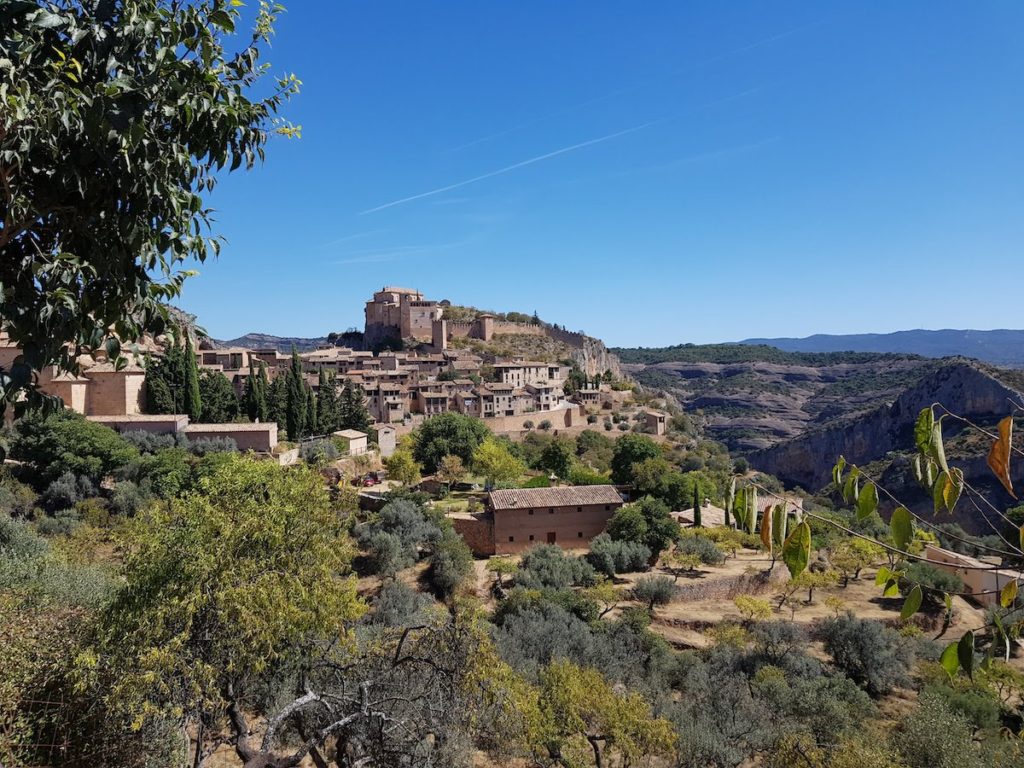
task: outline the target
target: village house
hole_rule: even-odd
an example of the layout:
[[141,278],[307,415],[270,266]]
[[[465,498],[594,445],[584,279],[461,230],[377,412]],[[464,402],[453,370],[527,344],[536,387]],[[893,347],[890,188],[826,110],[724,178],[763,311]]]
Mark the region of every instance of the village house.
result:
[[452,520],[455,528],[477,555],[515,554],[541,543],[556,544],[568,549],[587,548],[592,539],[604,531],[609,519],[623,504],[622,498],[613,485],[496,490],[488,494],[486,510],[476,515],[456,515]]

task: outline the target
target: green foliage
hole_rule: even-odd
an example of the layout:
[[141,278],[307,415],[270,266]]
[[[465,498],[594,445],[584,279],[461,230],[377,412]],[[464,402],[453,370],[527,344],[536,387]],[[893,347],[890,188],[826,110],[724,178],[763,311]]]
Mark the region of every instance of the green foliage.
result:
[[292,346],[291,363],[284,377],[285,409],[285,421],[288,439],[292,441],[297,441],[305,434],[307,401],[305,380],[303,376],[301,360],[296,349]]
[[625,505],[616,511],[608,522],[607,531],[612,538],[618,540],[635,542],[643,545],[650,550],[652,557],[655,557],[679,537],[679,527],[665,503],[651,497],[644,497],[637,502]]
[[717,363],[723,364],[761,362],[818,367],[826,367],[841,364],[861,364],[882,361],[910,360],[919,359],[918,356],[902,354],[845,352],[817,353],[786,352],[777,348],[765,345],[717,344],[700,345],[683,344],[662,348],[615,348],[611,350],[623,363],[643,363],[648,365],[662,362]]
[[703,536],[688,536],[680,539],[676,546],[676,551],[682,555],[692,555],[697,557],[702,564],[709,565],[722,565],[725,560],[725,555],[711,539]]
[[424,422],[415,432],[413,453],[416,459],[428,473],[434,473],[443,457],[450,454],[458,456],[467,465],[471,465],[477,449],[491,433],[479,419],[453,412],[447,412],[432,417]]
[[419,483],[421,476],[420,467],[409,450],[403,448],[395,451],[391,456],[383,461],[388,474],[388,478],[408,487]]
[[445,527],[438,538],[433,542],[427,578],[435,593],[442,598],[452,597],[459,585],[464,582],[473,570],[473,558],[470,549],[458,534],[449,527]]
[[[0,284],[4,285],[0,311],[13,339],[23,347],[25,364],[36,369],[54,361],[71,368],[70,356],[77,346],[100,349],[111,330],[125,342],[163,330],[169,318],[167,302],[177,296],[190,271],[180,269],[184,263],[219,251],[219,241],[205,236],[212,217],[201,196],[214,188],[221,168],[251,167],[262,154],[278,108],[298,89],[299,81],[287,76],[263,99],[251,97],[265,70],[258,57],[270,36],[277,10],[269,6],[261,12],[251,46],[239,55],[224,50],[224,37],[233,31],[239,10],[228,0],[172,5],[160,0],[139,0],[127,14],[110,3],[8,3],[4,8],[4,66],[0,67],[0,87],[5,93],[5,109],[0,115],[0,152],[4,157],[6,191],[0,211]],[[111,339],[106,347],[116,358],[120,345]],[[18,374],[15,385],[29,383]],[[295,133],[285,124],[278,130]]]
[[46,416],[32,415],[18,420],[13,431],[10,447],[12,457],[32,464],[33,475],[40,484],[45,485],[67,472],[79,477],[85,477],[97,485],[103,477],[128,464],[138,456],[137,450],[110,428],[90,421],[73,411],[63,410]]
[[674,580],[670,577],[658,575],[648,575],[639,578],[632,589],[632,593],[635,599],[642,603],[646,604],[649,610],[653,611],[654,607],[669,604],[678,593],[678,588]]
[[571,586],[590,586],[596,582],[595,570],[588,561],[581,558],[568,555],[559,546],[550,544],[540,544],[529,549],[522,557],[519,568],[515,576],[516,584],[527,589],[565,589]]
[[909,642],[893,630],[874,620],[863,619],[847,614],[827,620],[821,629],[826,652],[830,654],[836,666],[873,696],[888,694],[894,687],[907,684],[915,656]]
[[636,541],[626,541],[613,539],[608,533],[603,533],[591,540],[590,549],[586,556],[586,560],[593,566],[596,571],[608,577],[612,577],[617,574],[634,572],[647,569],[651,554],[650,550],[642,544]]
[[487,436],[475,449],[472,456],[472,466],[477,473],[485,477],[489,485],[500,483],[508,483],[516,480],[525,472],[526,468],[522,461],[513,455],[506,443],[491,436]]
[[198,381],[198,389],[202,408],[199,420],[205,423],[222,423],[235,421],[238,417],[240,412],[240,405],[233,386],[226,376],[216,371],[203,371]]
[[186,333],[183,355],[183,365],[182,369],[183,377],[182,383],[183,411],[193,423],[200,421],[203,413],[202,395],[197,364],[191,343],[191,339]]
[[658,445],[650,438],[642,435],[630,434],[621,437],[616,441],[611,462],[611,471],[613,483],[625,484],[633,481],[633,466],[645,459],[657,458],[661,457],[661,451]]
[[903,718],[896,742],[900,756],[909,768],[961,768],[978,764],[978,756],[973,744],[971,729],[966,718],[952,709],[943,698],[931,692],[920,695],[918,708]]
[[904,578],[900,582],[908,591],[913,585],[918,584],[930,589],[926,590],[931,600],[936,603],[941,602],[942,596],[936,593],[945,592],[957,592],[962,591],[964,587],[962,579],[957,575],[925,562],[913,561],[904,568]]
[[363,389],[350,381],[346,381],[341,391],[339,410],[338,429],[351,429],[364,432],[368,432],[372,423],[371,418],[365,404],[365,395]]
[[346,624],[363,613],[352,578],[345,576],[353,549],[318,474],[302,467],[283,469],[273,464],[233,456],[180,503],[153,507],[148,518],[137,522],[125,540],[124,583],[98,621],[94,641],[78,658],[80,685],[85,692],[107,691],[105,718],[136,728],[150,720],[222,712],[226,695],[256,681],[295,654],[302,639],[312,634],[345,638]]
[[564,479],[569,476],[574,463],[575,451],[575,445],[571,439],[561,438],[555,438],[545,447],[538,461],[538,468],[551,473],[560,478]]

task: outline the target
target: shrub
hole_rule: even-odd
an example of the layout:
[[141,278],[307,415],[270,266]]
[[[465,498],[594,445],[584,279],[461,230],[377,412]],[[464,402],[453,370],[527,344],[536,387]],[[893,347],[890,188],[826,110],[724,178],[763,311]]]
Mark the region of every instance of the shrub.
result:
[[533,421],[528,419],[523,422],[523,428],[526,430],[532,430],[535,426]]
[[383,576],[392,577],[399,571],[410,566],[415,563],[417,558],[415,548],[406,547],[398,535],[384,530],[375,530],[363,540],[365,548],[369,551],[373,565],[373,572]]
[[904,577],[901,581],[901,587],[909,591],[913,584],[919,583],[924,587],[931,587],[932,589],[925,589],[925,594],[936,603],[941,602],[941,597],[934,591],[949,592],[957,592],[962,591],[964,587],[962,579],[957,575],[925,562],[915,561],[906,567]]
[[232,438],[224,436],[222,437],[205,437],[197,439],[187,443],[186,446],[190,453],[200,457],[215,453],[223,453],[238,452],[238,447],[236,441]]
[[575,486],[592,485],[601,485],[609,483],[609,477],[605,475],[579,463],[574,463],[569,472],[567,480],[570,484]]
[[593,424],[597,422],[599,417],[595,414],[589,414],[587,417],[587,423],[589,424]]
[[929,691],[920,695],[918,708],[903,719],[901,731],[895,736],[898,752],[909,768],[962,768],[979,764],[973,746],[971,728],[965,718],[952,710],[942,698]]
[[586,559],[596,571],[610,577],[620,573],[625,573],[646,570],[650,557],[650,550],[645,546],[637,542],[616,540],[612,539],[607,533],[602,533],[591,541],[590,552],[586,555]]
[[66,509],[74,506],[78,501],[95,494],[95,489],[91,482],[85,477],[75,477],[74,473],[67,471],[49,484],[43,494],[41,500],[47,508],[53,510]]
[[539,423],[538,428],[543,431],[547,431],[551,429],[553,425],[550,420],[545,419]]
[[539,668],[558,658],[579,659],[593,659],[594,640],[593,633],[588,624],[559,605],[545,601],[505,615],[494,633],[495,642],[502,658],[514,668],[529,677],[535,677]]
[[620,507],[608,522],[607,531],[613,539],[641,543],[649,549],[654,557],[659,555],[670,543],[678,538],[680,529],[678,524],[672,517],[668,506],[661,501],[650,497],[644,497],[640,501]]
[[636,583],[632,591],[634,597],[637,601],[647,604],[649,611],[653,611],[655,606],[666,605],[672,601],[678,593],[678,587],[670,577],[658,575],[642,576]]
[[618,428],[621,431],[625,432],[630,431],[630,426],[627,421],[623,421],[619,423]]
[[373,603],[373,611],[366,617],[369,623],[382,625],[388,627],[402,627],[416,625],[424,622],[431,603],[430,599],[403,582],[396,580],[385,582]]
[[11,442],[11,456],[31,464],[43,487],[70,471],[75,477],[84,476],[94,483],[98,483],[104,476],[131,462],[138,454],[136,449],[110,428],[87,420],[78,413],[64,409],[44,417],[33,415],[20,419],[15,426]]
[[142,509],[146,501],[145,496],[136,484],[130,481],[122,481],[117,483],[111,496],[110,503],[111,507],[115,513],[127,517],[133,516]]
[[540,475],[531,478],[521,485],[524,488],[543,488],[550,487],[551,483],[549,478],[544,475]]
[[611,422],[609,421],[605,421],[603,425],[606,432],[607,431],[611,431],[613,430],[613,426]]
[[559,546],[551,544],[540,544],[528,550],[521,560],[519,569],[515,578],[517,585],[530,589],[565,589],[571,586],[589,586],[596,583],[596,574],[589,562],[580,558],[567,555]]
[[701,536],[680,538],[676,548],[682,555],[694,555],[700,558],[700,562],[706,565],[721,565],[725,560],[725,555],[710,538]]
[[896,632],[877,621],[858,618],[849,613],[826,621],[821,629],[826,652],[831,656],[836,666],[873,696],[888,694],[895,686],[905,685],[909,679],[909,672],[915,660],[914,653],[909,643]]
[[49,536],[70,535],[80,523],[79,515],[75,509],[64,509],[56,512],[51,516],[44,517],[37,522],[37,529],[41,534]]
[[427,575],[428,580],[435,592],[441,597],[449,597],[472,571],[473,563],[472,553],[460,536],[451,529],[445,529],[439,539],[434,543]]
[[749,623],[756,621],[764,621],[770,618],[772,614],[772,608],[771,603],[767,600],[749,595],[738,595],[733,600],[734,604],[745,621]]
[[36,493],[27,485],[16,480],[7,473],[0,470],[0,517],[5,513],[13,518],[27,518],[31,517],[38,499]]
[[300,458],[308,463],[316,465],[324,465],[337,459],[339,455],[338,449],[332,441],[325,439],[319,439],[305,442],[300,445],[299,454]]
[[[178,440],[175,434],[160,434],[152,433],[142,430],[121,432],[122,439],[143,453],[154,453],[159,450],[178,447]],[[183,434],[181,438],[187,441]]]

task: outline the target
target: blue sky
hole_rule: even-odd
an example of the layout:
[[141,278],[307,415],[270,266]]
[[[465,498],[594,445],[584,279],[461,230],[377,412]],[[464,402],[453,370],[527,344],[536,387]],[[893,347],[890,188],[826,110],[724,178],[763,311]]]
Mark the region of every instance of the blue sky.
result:
[[653,346],[779,336],[952,327],[1024,327],[1019,299],[1000,292],[1005,279],[1019,281],[1024,239],[1024,2],[793,3],[563,2],[291,2],[269,53],[275,75],[294,71],[305,85],[285,114],[304,129],[301,141],[272,140],[264,167],[227,176],[210,199],[227,246],[186,285],[181,305],[219,339],[251,331],[311,336],[362,325],[363,302],[385,283],[419,287],[431,297],[493,309],[529,312],[616,344]]

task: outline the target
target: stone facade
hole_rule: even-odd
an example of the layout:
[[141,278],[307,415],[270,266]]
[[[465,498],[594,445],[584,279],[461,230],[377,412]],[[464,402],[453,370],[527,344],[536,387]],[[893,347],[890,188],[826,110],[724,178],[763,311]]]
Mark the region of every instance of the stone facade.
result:
[[624,503],[613,485],[496,490],[488,495],[487,508],[493,517],[493,533],[495,554],[515,554],[541,543],[553,543],[569,549],[588,547],[591,539],[603,532],[609,519]]

